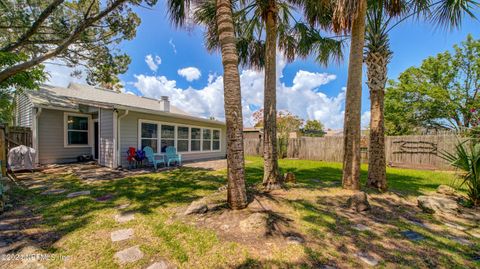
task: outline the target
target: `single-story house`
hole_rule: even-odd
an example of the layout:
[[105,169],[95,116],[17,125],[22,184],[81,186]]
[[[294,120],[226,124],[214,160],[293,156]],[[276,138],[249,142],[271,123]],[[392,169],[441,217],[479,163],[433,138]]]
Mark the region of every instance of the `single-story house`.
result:
[[16,96],[15,124],[19,126],[30,127],[32,131],[32,144],[37,153],[36,162],[42,164],[74,162],[79,156],[90,155],[97,159],[99,164],[114,168],[128,166],[127,153],[129,147],[142,148],[149,145],[156,152],[160,152],[168,146],[174,146],[185,161],[193,161],[205,159],[224,158],[226,154],[226,127],[224,122],[207,119],[191,115],[170,104],[169,97],[163,96],[160,100],[128,94],[91,86],[72,83],[67,87],[42,86],[39,90],[25,91]]

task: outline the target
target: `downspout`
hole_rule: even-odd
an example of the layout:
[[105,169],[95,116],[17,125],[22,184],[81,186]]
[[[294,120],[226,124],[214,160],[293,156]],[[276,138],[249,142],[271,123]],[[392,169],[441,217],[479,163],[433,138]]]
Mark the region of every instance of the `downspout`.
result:
[[117,146],[116,144],[117,152],[117,160],[116,167],[119,167],[121,164],[121,134],[120,129],[121,123],[121,119],[128,115],[129,111],[130,110],[125,110],[125,113],[118,117],[117,120]]
[[39,159],[38,138],[38,121],[40,116],[42,112],[42,108],[40,107],[36,108],[38,109],[35,114],[35,118],[33,123],[32,123],[34,126],[34,134],[33,145],[36,152],[35,157],[35,163],[37,164],[39,163]]

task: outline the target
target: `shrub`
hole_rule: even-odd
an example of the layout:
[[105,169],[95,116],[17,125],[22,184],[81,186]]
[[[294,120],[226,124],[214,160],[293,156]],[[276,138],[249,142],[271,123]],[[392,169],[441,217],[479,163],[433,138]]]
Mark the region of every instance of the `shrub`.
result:
[[473,206],[480,206],[480,143],[475,139],[471,139],[460,143],[456,145],[454,153],[445,152],[441,154],[441,157],[449,162],[454,167],[461,170],[463,172],[461,176],[462,180],[460,186],[466,185],[467,189],[467,195],[470,201]]

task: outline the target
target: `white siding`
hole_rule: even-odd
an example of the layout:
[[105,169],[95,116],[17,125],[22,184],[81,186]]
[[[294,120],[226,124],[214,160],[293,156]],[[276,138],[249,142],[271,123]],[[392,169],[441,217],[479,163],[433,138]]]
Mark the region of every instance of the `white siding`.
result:
[[64,112],[59,110],[43,109],[38,121],[38,147],[39,161],[41,164],[73,162],[76,161],[78,156],[92,153],[92,147],[64,147]]
[[176,124],[193,125],[193,126],[217,128],[221,130],[221,136],[220,151],[210,152],[182,153],[182,159],[186,161],[192,161],[206,159],[223,158],[226,154],[226,128],[224,125],[220,125],[195,121],[155,115],[135,112],[130,112],[129,114],[120,120],[120,161],[123,167],[128,167],[127,152],[129,147],[138,147],[138,123],[140,119],[145,120],[149,120],[162,122]]
[[17,126],[26,127],[32,127],[33,108],[33,104],[32,103],[26,95],[22,93],[21,93],[16,96],[15,121],[15,125]]
[[110,167],[114,167],[114,146],[115,148],[114,141],[114,119],[115,119],[113,110],[101,109],[99,119],[99,130],[100,134],[99,147],[99,164]]

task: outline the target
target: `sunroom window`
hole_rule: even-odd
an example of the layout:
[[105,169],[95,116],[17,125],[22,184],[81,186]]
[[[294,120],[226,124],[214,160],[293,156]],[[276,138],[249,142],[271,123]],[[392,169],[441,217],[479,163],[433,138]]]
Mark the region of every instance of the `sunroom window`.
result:
[[200,144],[201,146],[201,129],[199,128],[191,128],[191,151],[200,151],[201,149]]
[[161,152],[165,152],[167,147],[172,146],[170,147],[175,147],[175,126],[171,125],[161,125]]
[[203,140],[202,146],[203,146],[202,150],[205,151],[210,151],[211,149],[212,138],[211,129],[203,129],[203,137],[202,142]]
[[147,123],[143,122],[142,124],[141,122],[141,149],[142,149],[147,146],[152,148],[154,152],[159,152],[157,151],[158,143],[158,135],[157,131],[158,129],[158,125],[154,123]]
[[220,131],[218,130],[213,130],[213,137],[212,150],[220,150]]
[[189,127],[179,126],[177,129],[177,151],[180,152],[188,152],[189,148]]

